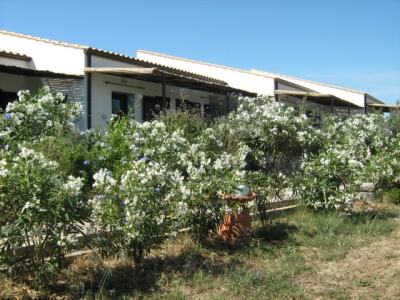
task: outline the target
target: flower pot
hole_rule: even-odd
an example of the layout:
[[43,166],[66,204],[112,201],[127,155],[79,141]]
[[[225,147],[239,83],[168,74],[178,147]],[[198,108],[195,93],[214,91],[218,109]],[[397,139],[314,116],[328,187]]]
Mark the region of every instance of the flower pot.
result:
[[252,226],[252,219],[250,213],[250,208],[247,207],[247,202],[251,201],[257,196],[253,191],[249,196],[243,197],[230,197],[226,199],[228,205],[232,205],[234,203],[238,203],[242,206],[242,210],[239,212],[234,211],[230,213],[226,214],[223,222],[220,228],[220,234],[223,240],[231,242],[234,242],[238,239],[244,240],[248,240],[253,237]]

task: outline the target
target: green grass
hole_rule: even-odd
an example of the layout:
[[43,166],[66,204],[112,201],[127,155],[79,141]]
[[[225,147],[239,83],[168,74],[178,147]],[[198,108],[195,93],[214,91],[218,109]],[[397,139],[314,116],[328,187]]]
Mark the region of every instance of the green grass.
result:
[[291,222],[297,224],[298,232],[296,236],[298,242],[310,248],[315,248],[319,249],[319,259],[329,261],[343,258],[347,253],[349,249],[360,247],[377,237],[388,234],[393,230],[396,225],[392,218],[398,214],[394,211],[388,211],[366,212],[355,215],[342,215],[334,213],[298,211],[292,218]]
[[[383,236],[390,234],[398,225],[394,219],[398,213],[393,211],[374,213],[363,213],[353,216],[311,212],[304,209],[299,209],[294,212],[280,217],[263,227],[259,221],[254,222],[255,237],[251,242],[235,245],[228,245],[216,237],[202,244],[193,243],[186,235],[180,235],[176,241],[167,241],[155,254],[148,257],[139,265],[134,265],[132,261],[125,258],[117,258],[104,261],[93,255],[78,258],[63,271],[55,285],[48,291],[35,291],[43,297],[56,294],[72,299],[209,299],[306,299],[310,296],[297,285],[294,279],[304,274],[312,274],[316,273],[315,262],[338,261],[345,257],[349,250],[362,247]],[[0,281],[0,290],[7,289],[0,296],[5,298],[9,295],[26,296],[28,290],[33,293],[30,287],[19,282],[6,279],[2,277]],[[339,299],[349,299],[347,293],[332,286],[332,290],[321,296],[324,298]],[[354,284],[368,288],[370,281],[360,280]],[[399,278],[399,274],[395,273],[392,278]]]

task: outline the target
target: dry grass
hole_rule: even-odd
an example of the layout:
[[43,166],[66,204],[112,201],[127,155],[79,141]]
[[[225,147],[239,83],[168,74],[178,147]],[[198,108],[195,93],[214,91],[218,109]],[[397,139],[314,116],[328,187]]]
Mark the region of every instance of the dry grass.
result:
[[177,240],[165,242],[162,247],[149,256],[140,264],[136,265],[126,257],[116,257],[103,260],[94,253],[76,257],[74,261],[64,268],[47,290],[37,291],[32,288],[29,277],[22,277],[11,279],[2,276],[0,282],[0,298],[5,299],[218,299],[378,299],[400,299],[400,221],[395,210],[382,209],[378,211],[361,212],[356,216],[340,216],[336,214],[316,214],[301,209],[292,214],[280,217],[264,227],[255,221],[255,237],[251,242],[235,245],[228,245],[216,237],[201,244],[195,244],[185,235],[179,236]]

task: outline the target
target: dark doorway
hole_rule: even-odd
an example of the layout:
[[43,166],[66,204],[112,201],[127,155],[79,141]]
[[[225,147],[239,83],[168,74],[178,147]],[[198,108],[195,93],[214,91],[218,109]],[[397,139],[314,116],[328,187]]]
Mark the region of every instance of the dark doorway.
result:
[[[158,96],[153,97],[147,96],[143,96],[143,121],[150,121],[154,119],[155,115],[160,113],[164,108],[162,102],[162,97]],[[170,109],[170,99],[166,97],[166,109]]]
[[5,92],[1,90],[0,91],[0,107],[3,111],[7,107],[8,103],[15,101],[18,98],[17,93],[11,92]]

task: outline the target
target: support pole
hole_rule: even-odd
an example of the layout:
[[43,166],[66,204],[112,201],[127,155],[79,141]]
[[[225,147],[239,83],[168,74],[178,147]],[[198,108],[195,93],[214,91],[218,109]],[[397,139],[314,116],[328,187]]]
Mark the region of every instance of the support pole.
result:
[[226,102],[226,111],[227,109],[226,114],[230,113],[229,112],[229,110],[230,106],[229,104],[230,98],[230,93],[229,89],[227,89]]
[[364,114],[367,115],[368,114],[367,107],[367,97],[365,93],[364,96]]
[[348,102],[348,114],[350,117],[350,102]]
[[166,107],[166,77],[164,71],[162,74],[162,109],[165,113]]
[[331,112],[333,115],[333,109],[334,101],[332,95],[331,97]]
[[[86,80],[87,87],[87,129],[91,129],[91,123],[92,103],[92,75],[93,74],[90,73],[86,74],[86,76],[87,82]],[[86,63],[87,67],[91,68],[91,54],[89,53],[87,53],[87,59]]]

